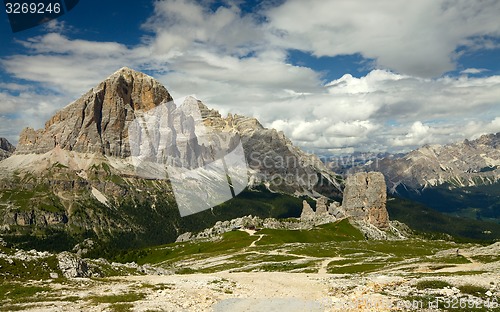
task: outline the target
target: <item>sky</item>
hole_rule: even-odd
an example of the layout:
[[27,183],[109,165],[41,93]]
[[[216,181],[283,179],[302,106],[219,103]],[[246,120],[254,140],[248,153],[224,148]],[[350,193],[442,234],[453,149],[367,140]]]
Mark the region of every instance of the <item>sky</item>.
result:
[[23,127],[40,128],[58,110],[75,100],[121,67],[126,66],[149,74],[165,85],[174,98],[194,95],[208,106],[219,110],[222,114],[233,113],[256,117],[263,125],[281,130],[297,145],[307,151],[322,155],[337,155],[356,151],[385,152],[405,152],[425,144],[446,144],[500,131],[500,1],[438,0],[403,1],[397,0],[279,0],[245,1],[175,0],[153,1],[81,0],[74,9],[57,19],[28,30],[12,33],[5,9],[0,11],[0,137],[5,137],[15,144]]

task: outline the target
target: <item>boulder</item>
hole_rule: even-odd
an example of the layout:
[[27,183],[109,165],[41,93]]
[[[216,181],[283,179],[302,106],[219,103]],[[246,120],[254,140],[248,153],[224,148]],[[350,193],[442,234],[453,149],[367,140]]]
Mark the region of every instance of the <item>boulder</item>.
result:
[[63,252],[59,254],[58,253],[57,257],[59,269],[61,270],[64,277],[68,278],[85,277],[89,277],[92,275],[90,271],[87,263],[77,255],[69,252]]
[[334,202],[330,204],[328,208],[328,213],[337,219],[342,219],[346,217],[346,213],[342,206],[338,202]]
[[192,233],[191,232],[187,232],[185,233],[184,233],[178,236],[176,240],[176,243],[181,242],[185,242],[190,241],[192,237]]

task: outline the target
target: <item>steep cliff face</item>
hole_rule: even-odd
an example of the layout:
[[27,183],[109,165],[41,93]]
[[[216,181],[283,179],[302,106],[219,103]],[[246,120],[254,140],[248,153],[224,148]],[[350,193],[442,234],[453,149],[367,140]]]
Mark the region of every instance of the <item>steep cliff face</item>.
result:
[[12,145],[10,143],[7,139],[3,138],[0,138],[0,161],[6,158],[10,157],[15,150],[15,147]]
[[128,125],[134,118],[134,111],[151,109],[163,102],[173,100],[164,86],[151,77],[127,68],[122,68],[82,96],[81,98],[67,106],[57,113],[45,124],[45,128],[37,131],[31,128],[24,129],[20,136],[20,139],[16,154],[27,154],[31,153],[42,154],[50,151],[57,146],[65,150],[81,153],[97,153],[108,156],[123,157],[130,156],[130,148],[128,142]]
[[345,184],[344,195],[342,206],[348,216],[352,217],[354,220],[363,221],[373,225],[380,229],[389,229],[389,220],[388,213],[386,209],[387,192],[384,177],[380,172],[371,172],[367,173],[361,172],[347,177]]

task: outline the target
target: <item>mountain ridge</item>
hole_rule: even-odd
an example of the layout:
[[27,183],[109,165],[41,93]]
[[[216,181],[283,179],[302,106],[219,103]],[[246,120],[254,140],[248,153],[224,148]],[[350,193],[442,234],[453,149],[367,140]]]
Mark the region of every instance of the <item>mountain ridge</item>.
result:
[[[205,228],[220,220],[231,219],[250,214],[266,217],[284,217],[299,213],[301,201],[297,196],[305,195],[315,197],[322,195],[335,199],[341,197],[341,179],[326,168],[316,156],[304,153],[280,132],[264,128],[256,119],[237,115],[222,116],[216,111],[208,108],[200,101],[191,97],[185,99],[183,108],[176,106],[167,90],[153,78],[127,68],[122,68],[50,118],[43,129],[35,130],[27,127],[22,133],[18,148],[12,156],[0,162],[0,229],[8,239],[18,241],[23,237],[37,234],[36,245],[52,236],[56,242],[65,241],[68,246],[86,238],[96,238],[109,241],[124,248],[144,244],[158,244],[172,241],[183,232]],[[170,182],[168,178],[146,178],[141,176],[134,165],[129,142],[129,127],[141,111],[159,108],[165,118],[165,130],[170,134],[173,151],[168,157],[196,165],[213,158],[215,154],[198,139],[190,111],[197,108],[203,116],[202,124],[225,135],[239,133],[249,167],[249,187],[244,196],[210,210],[184,218],[180,217]],[[255,199],[253,189],[257,190],[262,198],[269,198],[268,203]],[[197,189],[211,189],[200,184]],[[189,138],[180,142],[175,138]],[[222,152],[229,146],[222,145]]]
[[470,140],[444,145],[425,145],[398,158],[388,158],[378,159],[360,168],[366,167],[370,170],[376,170],[383,173],[391,193],[395,193],[397,188],[402,186],[417,191],[447,183],[459,187],[463,187],[497,183],[500,178],[500,132],[495,134],[486,134],[475,140]]

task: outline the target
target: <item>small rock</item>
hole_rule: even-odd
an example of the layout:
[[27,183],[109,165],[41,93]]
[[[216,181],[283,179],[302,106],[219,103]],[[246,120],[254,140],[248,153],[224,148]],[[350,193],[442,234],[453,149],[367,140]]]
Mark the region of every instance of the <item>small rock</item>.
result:
[[192,237],[192,233],[191,232],[188,232],[184,233],[178,236],[178,238],[176,240],[177,244],[179,242],[185,242],[190,241]]

